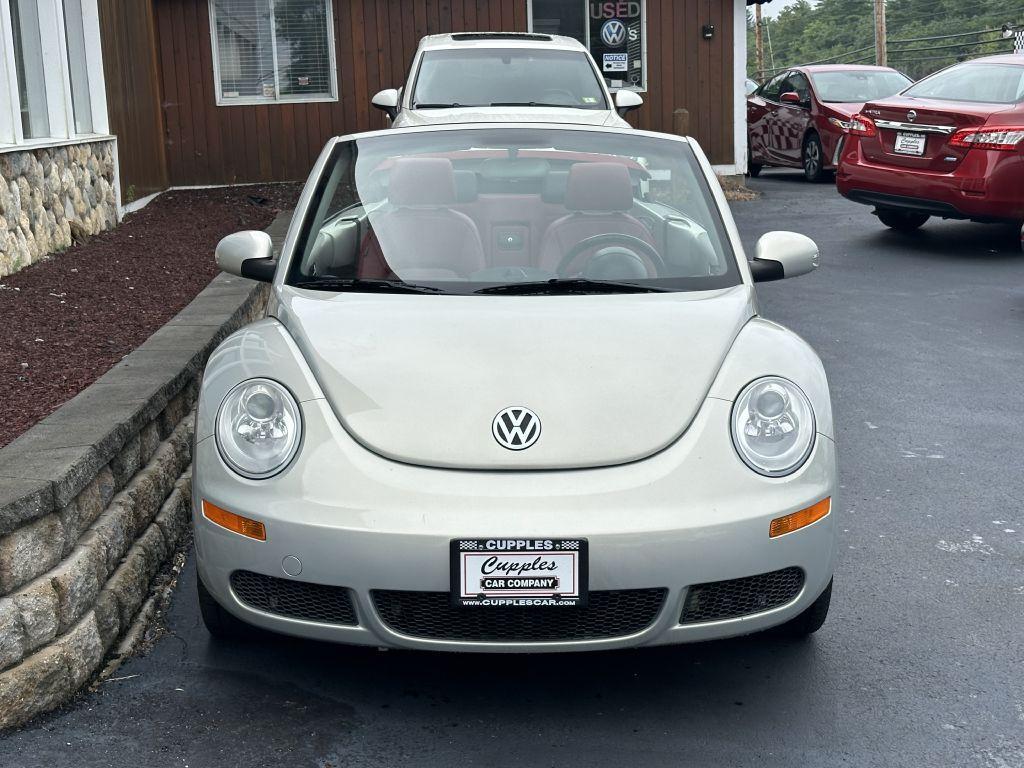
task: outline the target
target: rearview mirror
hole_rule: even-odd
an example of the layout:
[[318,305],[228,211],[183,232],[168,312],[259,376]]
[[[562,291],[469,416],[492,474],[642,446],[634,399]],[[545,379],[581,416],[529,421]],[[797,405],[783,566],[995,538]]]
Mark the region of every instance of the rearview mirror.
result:
[[628,112],[638,108],[643,104],[643,100],[641,96],[635,92],[630,90],[618,90],[613,97],[617,113],[621,116],[625,116]]
[[780,99],[783,103],[798,105],[802,104],[802,100],[798,93],[794,92],[786,92],[781,94]]
[[813,240],[798,233],[782,231],[772,231],[763,235],[756,244],[755,258],[749,263],[754,282],[765,282],[799,276],[813,271],[818,265],[819,250]]
[[276,270],[277,262],[273,257],[273,247],[271,237],[264,231],[243,231],[228,235],[219,242],[215,251],[215,259],[218,267],[223,271],[233,275],[264,282],[272,282]]
[[398,90],[393,88],[383,90],[374,95],[372,99],[373,106],[385,112],[392,121],[397,117],[398,110],[399,96]]

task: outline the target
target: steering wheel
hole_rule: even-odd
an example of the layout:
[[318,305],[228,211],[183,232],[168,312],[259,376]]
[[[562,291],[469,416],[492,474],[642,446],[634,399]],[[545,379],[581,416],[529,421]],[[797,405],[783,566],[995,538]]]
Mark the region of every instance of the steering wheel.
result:
[[620,233],[608,233],[588,237],[580,241],[563,256],[557,267],[556,274],[564,275],[565,271],[581,253],[589,249],[612,244],[628,245],[628,249],[639,249],[654,265],[654,274],[648,277],[656,277],[665,270],[666,265],[662,257],[652,245],[638,237]]

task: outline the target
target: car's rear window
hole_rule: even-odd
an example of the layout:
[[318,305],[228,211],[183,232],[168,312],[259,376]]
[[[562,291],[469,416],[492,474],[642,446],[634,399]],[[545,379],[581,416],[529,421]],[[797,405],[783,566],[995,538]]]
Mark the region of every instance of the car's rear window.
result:
[[504,105],[515,106],[546,106],[601,110],[608,109],[601,82],[585,52],[529,49],[497,49],[487,48],[428,51],[424,53],[415,80],[411,106],[417,108],[467,107]]
[[908,96],[955,101],[1010,104],[1024,102],[1024,66],[998,63],[973,63],[948,68],[917,83],[904,92]]
[[847,71],[814,72],[810,75],[819,99],[824,102],[836,102],[859,103],[886,98],[895,94],[907,87],[911,82],[908,78],[896,71],[851,70]]

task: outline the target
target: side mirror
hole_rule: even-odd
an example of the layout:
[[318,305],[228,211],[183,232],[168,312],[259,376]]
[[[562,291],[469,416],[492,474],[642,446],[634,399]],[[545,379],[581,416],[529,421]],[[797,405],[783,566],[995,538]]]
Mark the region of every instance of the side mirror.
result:
[[617,112],[620,116],[624,116],[629,112],[640,107],[643,103],[642,97],[634,91],[628,90],[619,90],[614,94],[613,99]]
[[798,233],[782,231],[772,231],[763,235],[756,244],[755,258],[749,263],[754,282],[765,282],[794,277],[809,273],[818,267],[819,251],[817,245],[809,238]]
[[379,92],[373,96],[372,101],[373,106],[385,112],[392,121],[398,116],[399,93],[397,89],[386,89]]
[[273,247],[271,237],[264,231],[243,231],[228,235],[219,242],[215,251],[215,259],[218,267],[223,271],[233,275],[264,282],[272,282],[278,262],[273,258]]
[[803,103],[801,98],[797,92],[783,92],[780,97],[780,101],[787,104],[800,105]]

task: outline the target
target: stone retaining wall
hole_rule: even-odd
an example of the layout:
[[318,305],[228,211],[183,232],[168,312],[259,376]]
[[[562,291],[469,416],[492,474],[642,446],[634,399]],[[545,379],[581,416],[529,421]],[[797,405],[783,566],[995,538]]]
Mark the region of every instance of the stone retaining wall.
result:
[[[119,637],[128,630],[148,595],[152,579],[174,551],[189,523],[194,411],[202,371],[209,354],[226,335],[263,314],[268,286],[221,274],[176,317],[91,386],[0,451],[0,730],[12,727],[69,699],[96,671]],[[288,220],[286,213],[268,230],[279,244]]]
[[51,253],[69,248],[73,241],[113,227],[117,221],[117,204],[115,194],[114,140],[104,140],[64,146],[0,152],[0,278],[11,274]]

